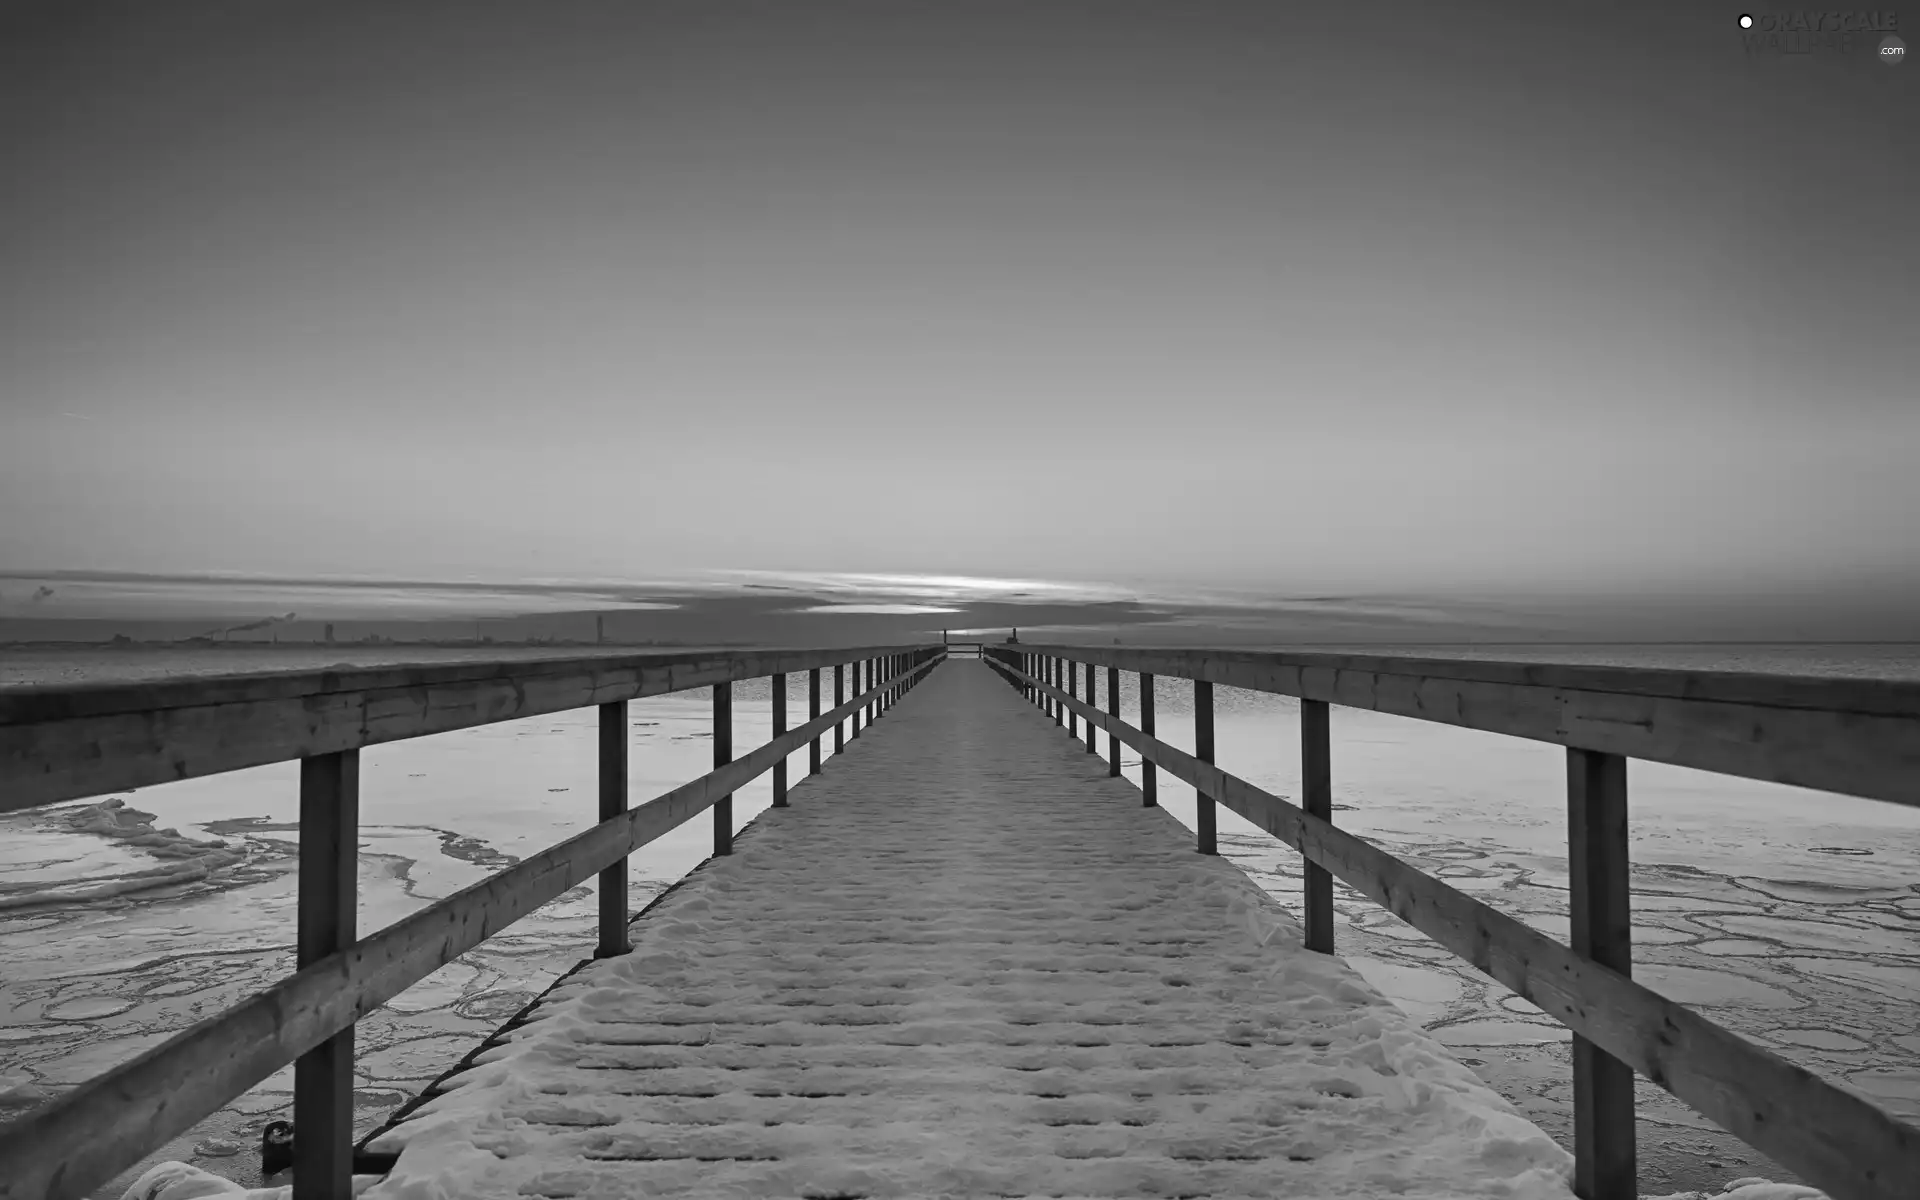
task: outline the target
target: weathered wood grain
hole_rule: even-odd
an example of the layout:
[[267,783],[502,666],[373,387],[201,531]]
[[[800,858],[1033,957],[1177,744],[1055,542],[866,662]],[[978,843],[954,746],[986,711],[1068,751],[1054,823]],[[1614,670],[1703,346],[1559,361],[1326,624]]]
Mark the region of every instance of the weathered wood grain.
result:
[[543,851],[339,951],[0,1129],[0,1200],[77,1200],[252,1086],[508,925],[690,819],[771,768],[773,763],[873,698],[870,692],[716,770]]
[[[1631,977],[1631,926],[1628,797],[1625,759],[1612,755],[1575,749],[1567,750],[1569,838],[1570,945],[1574,954]],[[1575,1192],[1585,1200],[1637,1200],[1635,1095],[1632,1068],[1576,1033],[1572,1047],[1575,1114]]]
[[[1150,673],[1141,673],[1139,682],[1141,714],[1141,729],[1149,737],[1155,736],[1155,677]],[[1157,793],[1157,765],[1144,757],[1141,766],[1141,786],[1143,807],[1154,807],[1158,806]]]
[[[1330,745],[1330,709],[1323,701],[1302,700],[1299,721],[1302,767],[1302,799],[1304,812],[1329,823],[1333,820]],[[1334,954],[1334,914],[1331,875],[1322,867],[1309,861],[1303,871],[1303,922],[1306,948],[1321,953]]]
[[[770,689],[771,701],[772,736],[777,738],[787,731],[787,676],[782,673],[772,676]],[[783,758],[774,764],[772,780],[772,807],[787,807],[788,773],[788,761]]]
[[0,691],[0,812],[317,755],[525,717],[849,661],[872,655],[873,648],[828,651],[768,650],[594,657],[484,664],[453,664],[168,681],[134,686],[37,688]]
[[[809,720],[815,720],[820,716],[822,696],[820,668],[815,667],[808,670],[808,688]],[[818,774],[821,769],[821,740],[817,735],[808,742],[808,770],[809,776]]]
[[[712,763],[716,770],[732,762],[732,683],[712,685]],[[718,856],[730,855],[733,832],[732,807],[732,793],[715,797],[712,807],[713,817],[713,855]]]
[[1920,683],[1825,679],[1778,675],[1474,662],[1456,660],[1222,651],[1049,646],[1041,650],[1085,662],[1345,705],[1639,759],[1920,806]]
[[1212,765],[1115,720],[1044,684],[1043,692],[1114,733],[1144,756],[1262,828],[1546,1012],[1735,1135],[1841,1200],[1912,1200],[1912,1181],[1920,1178],[1920,1132],[1863,1098],[1843,1090],[1595,961],[1317,817]]
[[[628,701],[615,701],[599,706],[598,745],[598,817],[601,822],[616,818],[628,809],[630,731]],[[628,861],[623,856],[601,871],[598,880],[598,941],[595,957],[609,957],[629,951]]]
[[[343,950],[356,940],[359,785],[359,751],[350,750],[301,761],[296,967],[305,968]],[[294,1121],[301,1134],[294,1147],[294,1200],[347,1200],[351,1196],[355,1029],[347,1025],[295,1060]]]

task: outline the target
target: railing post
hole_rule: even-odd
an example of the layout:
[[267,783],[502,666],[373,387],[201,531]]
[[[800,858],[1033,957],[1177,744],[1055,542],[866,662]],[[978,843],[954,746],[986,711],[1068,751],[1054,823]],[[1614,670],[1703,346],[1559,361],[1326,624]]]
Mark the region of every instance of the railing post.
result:
[[[1303,809],[1308,815],[1332,822],[1329,706],[1326,702],[1302,699],[1300,703],[1300,725]],[[1304,867],[1305,949],[1330,955],[1334,952],[1334,912],[1332,902],[1332,878],[1327,869],[1308,861]]]
[[[627,810],[629,732],[627,701],[615,701],[599,705],[599,819],[603,823],[619,816]],[[595,958],[604,958],[627,953],[631,948],[628,939],[628,859],[623,857],[598,874],[599,929]]]
[[[1149,673],[1140,673],[1141,730],[1149,737],[1155,737],[1154,677]],[[1143,807],[1157,807],[1157,768],[1155,763],[1143,753],[1142,770]]]
[[[836,712],[846,701],[844,689],[844,664],[834,664],[833,671],[834,708]],[[845,718],[836,719],[833,729],[833,754],[838,755],[844,751],[845,741],[844,727]]]
[[[1066,675],[1065,660],[1057,656],[1052,656],[1052,685],[1056,691],[1063,691]],[[1057,724],[1065,726],[1067,722],[1067,712],[1064,704],[1057,696],[1052,699],[1053,716]]]
[[[1202,763],[1215,764],[1213,694],[1212,682],[1195,680],[1194,688],[1195,755]],[[1197,847],[1199,854],[1217,855],[1216,814],[1215,800],[1196,787]]]
[[[713,767],[717,769],[731,762],[731,689],[733,685],[729,682],[713,685]],[[716,800],[713,806],[714,856],[730,855],[732,836],[732,795],[728,794]]]
[[[772,676],[772,736],[776,740],[787,731],[787,674],[777,673]],[[772,771],[772,807],[787,807],[788,773],[788,757],[783,755],[774,765]]]
[[[1631,977],[1631,925],[1626,760],[1620,755],[1569,748],[1568,757],[1569,840],[1571,947],[1576,954]],[[1584,1200],[1633,1200],[1637,1195],[1636,1137],[1633,1069],[1577,1034],[1573,1036],[1575,1131],[1575,1193]]]
[[[301,759],[296,966],[302,969],[351,946],[356,938],[359,755],[355,749]],[[294,1107],[295,1140],[293,1193],[297,1200],[347,1200],[351,1193],[355,1029],[349,1026],[296,1059]]]
[[[1094,665],[1090,662],[1085,665],[1085,702],[1090,709],[1097,709],[1096,680],[1096,671]],[[1087,753],[1096,755],[1096,725],[1090,718],[1085,721],[1085,736]]]
[[[821,678],[820,667],[809,668],[808,684],[809,698],[809,723],[821,716]],[[821,768],[821,737],[817,735],[809,741],[809,775],[819,774]]]
[[[1078,663],[1071,660],[1065,660],[1066,686],[1062,689],[1066,695],[1077,698],[1078,678]],[[1079,736],[1077,711],[1063,705],[1067,710],[1067,726],[1070,737],[1077,741]]]
[[[1107,672],[1108,714],[1116,726],[1119,722],[1120,708],[1119,668],[1110,666]],[[1121,744],[1110,728],[1108,735],[1109,769],[1109,777],[1119,777],[1121,773]]]
[[[862,680],[863,676],[864,660],[857,660],[850,664],[850,700],[861,696],[864,691]],[[860,703],[849,717],[849,740],[855,740],[859,737],[865,705]]]

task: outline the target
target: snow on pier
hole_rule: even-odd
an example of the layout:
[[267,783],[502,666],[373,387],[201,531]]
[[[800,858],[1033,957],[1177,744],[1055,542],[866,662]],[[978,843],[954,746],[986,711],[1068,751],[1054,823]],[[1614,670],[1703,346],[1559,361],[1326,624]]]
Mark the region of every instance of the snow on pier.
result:
[[633,925],[633,952],[589,964],[554,989],[507,1039],[369,1148],[400,1155],[368,1199],[673,1195],[872,1197],[918,1195],[1567,1197],[1571,1158],[1337,958],[1304,951],[1297,923],[1227,860],[1194,852],[1192,835],[977,663],[949,661],[863,736],[738,837],[731,856],[710,860]]

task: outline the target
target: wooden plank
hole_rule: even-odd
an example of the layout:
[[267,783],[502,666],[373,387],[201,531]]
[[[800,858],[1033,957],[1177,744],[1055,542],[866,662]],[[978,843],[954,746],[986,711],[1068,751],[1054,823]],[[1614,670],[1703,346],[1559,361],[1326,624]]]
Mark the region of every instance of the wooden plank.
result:
[[[359,751],[350,750],[301,760],[296,962],[299,968],[309,967],[352,946],[356,937]],[[295,1064],[294,1113],[295,1130],[293,1193],[295,1200],[347,1200],[351,1196],[354,1030],[348,1025],[300,1055]]]
[[[1840,1200],[1911,1200],[1910,1180],[1920,1177],[1920,1132],[1868,1100],[1828,1083],[1602,964],[1583,958],[1568,947],[1287,802],[1122,723],[1115,724],[1122,740],[1190,784],[1205,791],[1427,935],[1736,1136]],[[1054,691],[1063,704],[1078,703]]]
[[[1321,701],[1303,700],[1300,704],[1300,729],[1303,809],[1309,815],[1330,823],[1333,819],[1331,787],[1329,706]],[[1304,868],[1304,929],[1306,950],[1334,954],[1334,916],[1331,876],[1324,867],[1308,861]]]
[[1778,676],[1533,666],[1347,656],[1049,646],[1088,662],[1333,703],[1628,757],[1920,806],[1920,684]]
[[[712,731],[713,753],[713,765],[716,769],[726,766],[732,759],[732,683],[714,684],[712,691],[713,726]],[[715,798],[713,806],[713,855],[718,856],[730,855],[733,834],[732,793]]]
[[1265,690],[1239,681],[1277,668],[1333,674],[1394,675],[1641,696],[1901,716],[1920,711],[1920,681],[1908,679],[1867,679],[1778,673],[1580,665],[1535,661],[1330,654],[1290,651],[1044,644],[1032,647],[1040,653],[1064,653],[1081,661],[1180,676],[1198,673],[1219,685]]
[[334,752],[436,733],[850,660],[865,651],[755,651],[611,656],[533,662],[387,668],[374,671],[310,672],[126,686],[0,690],[0,812]]
[[[1631,920],[1626,761],[1618,756],[1579,750],[1568,750],[1568,781],[1571,948],[1575,954],[1630,977],[1631,973]],[[1637,1200],[1637,1184],[1634,1080],[1631,1068],[1577,1033],[1572,1043],[1575,1120],[1575,1193],[1585,1200]]]
[[[821,684],[821,668],[815,667],[808,670],[809,722],[817,720],[821,712],[822,693]],[[817,775],[821,769],[821,739],[817,736],[808,742],[808,761],[809,775]]]
[[771,768],[774,762],[851,713],[859,698],[729,764],[549,848],[350,945],[0,1128],[0,1200],[77,1200],[321,1042],[502,929],[693,817]]
[[[627,811],[629,752],[629,714],[627,701],[614,701],[599,706],[599,738],[598,817],[603,824]],[[609,957],[629,952],[628,859],[622,858],[603,869],[598,878],[598,941],[594,957]]]
[[[1155,700],[1154,696],[1155,676],[1149,673],[1140,675],[1141,728],[1149,738],[1155,734]],[[1141,788],[1144,807],[1157,807],[1157,764],[1143,757]]]
[[[1213,684],[1197,680],[1194,684],[1194,712],[1196,757],[1200,762],[1212,764],[1215,759]],[[1197,847],[1200,854],[1217,855],[1217,816],[1214,798],[1203,789],[1196,788]]]
[[[787,675],[779,672],[771,677],[772,736],[777,739],[787,729]],[[783,758],[774,765],[772,775],[772,807],[787,807],[788,773],[788,762]]]
[[[1107,691],[1108,703],[1107,710],[1110,716],[1117,720],[1119,716],[1119,700],[1120,692],[1118,668],[1110,667],[1107,672]],[[1121,775],[1121,758],[1120,743],[1109,734],[1108,742],[1109,776],[1116,778]]]

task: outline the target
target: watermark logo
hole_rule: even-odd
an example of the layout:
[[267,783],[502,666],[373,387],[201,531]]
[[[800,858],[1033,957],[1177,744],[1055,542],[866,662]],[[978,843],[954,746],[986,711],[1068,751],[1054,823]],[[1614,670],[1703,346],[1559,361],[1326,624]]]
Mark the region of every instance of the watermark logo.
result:
[[1898,13],[1880,10],[1794,10],[1775,13],[1739,15],[1738,25],[1748,55],[1774,54],[1805,55],[1820,53],[1860,54],[1870,53],[1889,66],[1905,60],[1905,44],[1898,36]]

